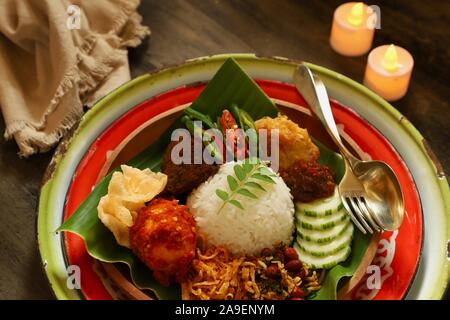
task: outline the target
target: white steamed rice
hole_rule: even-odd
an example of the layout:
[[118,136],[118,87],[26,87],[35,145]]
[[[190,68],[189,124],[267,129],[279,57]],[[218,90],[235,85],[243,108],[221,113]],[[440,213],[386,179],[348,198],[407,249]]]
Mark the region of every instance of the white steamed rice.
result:
[[187,204],[195,218],[199,232],[206,237],[207,245],[225,246],[234,254],[258,255],[263,248],[271,247],[280,242],[287,244],[291,243],[294,225],[294,205],[289,189],[280,177],[274,178],[276,185],[256,180],[254,181],[262,184],[266,191],[251,189],[259,198],[253,199],[240,195],[234,197],[244,206],[244,210],[227,203],[220,213],[217,213],[223,202],[215,193],[218,188],[230,192],[227,181],[227,175],[234,175],[233,167],[237,162],[230,162],[221,166],[219,172],[192,192],[188,198]]

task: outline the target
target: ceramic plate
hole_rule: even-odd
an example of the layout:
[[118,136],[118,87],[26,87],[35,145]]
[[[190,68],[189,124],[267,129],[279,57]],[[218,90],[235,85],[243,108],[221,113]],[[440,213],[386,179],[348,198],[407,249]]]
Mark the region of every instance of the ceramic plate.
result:
[[[83,200],[98,180],[106,174],[111,167],[124,162],[154,141],[176,116],[179,111],[193,101],[224,61],[231,56],[255,79],[264,91],[282,107],[284,111],[300,118],[316,138],[327,143],[323,130],[308,114],[308,109],[303,115],[293,111],[292,107],[296,105],[306,106],[305,102],[290,83],[295,63],[282,59],[259,58],[252,55],[223,55],[191,60],[182,65],[142,76],[122,86],[100,101],[86,114],[73,134],[60,145],[48,169],[41,192],[38,219],[38,240],[43,264],[56,296],[61,299],[107,299],[121,297],[102,267],[87,254],[83,241],[75,234],[59,234],[54,232]],[[318,66],[310,65],[314,72],[319,75],[327,86],[332,102],[333,112],[344,138],[362,158],[381,159],[390,164],[399,178],[405,197],[406,210],[404,223],[397,232],[383,233],[372,265],[381,272],[381,287],[372,287],[363,279],[350,294],[352,299],[425,299],[442,297],[447,281],[447,261],[446,256],[447,218],[449,203],[449,191],[445,176],[434,161],[424,140],[408,121],[386,102],[362,86],[343,76]],[[81,289],[72,289],[67,284],[68,265],[78,265],[81,271]]]

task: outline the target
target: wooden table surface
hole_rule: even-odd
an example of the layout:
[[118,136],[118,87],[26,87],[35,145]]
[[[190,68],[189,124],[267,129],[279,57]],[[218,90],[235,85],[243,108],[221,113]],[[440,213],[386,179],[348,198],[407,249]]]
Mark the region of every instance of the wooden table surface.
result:
[[[327,67],[361,82],[367,57],[347,58],[333,52],[328,43],[333,11],[343,1],[257,0],[201,0],[177,1],[143,0],[139,10],[144,18],[144,23],[151,28],[152,34],[141,47],[130,51],[131,72],[134,77],[161,67],[183,62],[185,59],[220,53],[241,52],[252,52],[265,56],[281,56],[309,61]],[[393,105],[410,120],[426,139],[448,174],[450,165],[450,94],[449,85],[450,49],[448,45],[449,38],[450,2],[446,1],[369,1],[381,7],[381,30],[376,31],[374,46],[393,43],[407,48],[414,56],[415,66],[408,95]],[[44,172],[53,152],[20,159],[17,155],[18,149],[14,142],[2,140],[0,142],[0,299],[47,299],[53,296],[40,265],[35,236],[35,223],[40,184]],[[4,124],[0,119],[0,131],[4,132]]]

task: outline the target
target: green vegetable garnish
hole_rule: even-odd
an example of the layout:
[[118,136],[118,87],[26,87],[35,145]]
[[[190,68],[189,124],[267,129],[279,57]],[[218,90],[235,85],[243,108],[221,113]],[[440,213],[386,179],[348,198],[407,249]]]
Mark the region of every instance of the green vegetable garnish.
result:
[[189,107],[184,110],[184,114],[188,116],[193,120],[196,120],[201,121],[207,126],[212,129],[217,128],[216,124],[213,122],[209,116],[204,114]]
[[275,184],[274,178],[276,174],[269,170],[264,163],[257,159],[249,160],[251,159],[247,159],[241,164],[238,163],[234,165],[234,175],[227,175],[227,181],[230,191],[230,192],[220,189],[216,189],[216,195],[224,201],[218,212],[220,213],[221,211],[227,203],[231,204],[243,210],[245,208],[240,201],[234,198],[239,194],[252,199],[256,199],[259,197],[253,192],[257,190],[265,192],[266,190],[260,182]]

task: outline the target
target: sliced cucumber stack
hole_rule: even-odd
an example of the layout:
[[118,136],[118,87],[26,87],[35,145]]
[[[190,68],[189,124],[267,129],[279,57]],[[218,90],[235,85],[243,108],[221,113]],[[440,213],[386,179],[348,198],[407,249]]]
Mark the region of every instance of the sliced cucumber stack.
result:
[[324,230],[328,230],[341,224],[345,224],[349,219],[349,217],[345,211],[341,210],[332,215],[324,217],[315,217],[305,216],[304,214],[296,212],[295,214],[296,220],[296,225],[309,230],[317,230],[319,231]]
[[302,227],[300,223],[296,223],[297,237],[298,238],[319,243],[319,244],[323,244],[328,243],[332,241],[342,234],[351,225],[347,223],[343,223],[339,224],[332,228],[324,230],[321,232],[316,232],[316,230],[312,230],[308,229]]
[[299,203],[301,202],[296,203],[296,211],[310,217],[323,217],[332,215],[337,212],[341,211],[343,209],[343,205],[341,201],[337,187],[336,186],[334,193],[331,197],[316,200],[312,202],[306,203]]
[[296,203],[296,214],[295,212],[297,234],[294,246],[298,253],[301,260],[315,269],[329,269],[341,262],[346,260],[350,253],[354,229],[353,225],[347,213],[343,207],[337,188],[332,196],[309,203]]
[[293,246],[299,254],[299,257],[301,261],[309,265],[313,269],[330,269],[335,266],[339,263],[346,260],[350,254],[352,248],[347,247],[340,251],[332,255],[324,257],[316,257],[304,252],[298,245],[296,242]]
[[312,255],[312,256],[323,257],[335,254],[345,248],[350,246],[353,236],[353,225],[351,224],[344,230],[346,231],[332,241],[324,244],[311,241],[304,241],[301,239],[297,239],[297,243],[302,250]]

